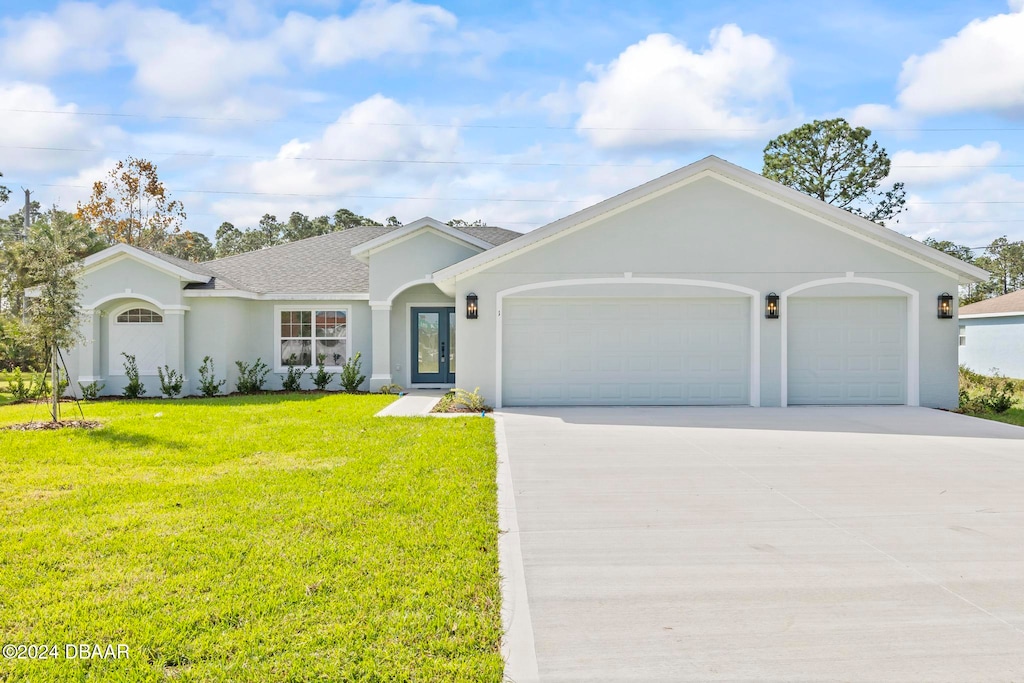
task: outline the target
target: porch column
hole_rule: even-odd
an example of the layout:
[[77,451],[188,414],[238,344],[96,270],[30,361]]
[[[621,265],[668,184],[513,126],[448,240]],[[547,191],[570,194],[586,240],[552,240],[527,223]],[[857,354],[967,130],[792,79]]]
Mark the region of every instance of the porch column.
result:
[[[79,329],[81,337],[77,345],[78,361],[78,376],[77,381],[86,384],[102,380],[100,352],[101,318],[101,311],[97,309],[86,309],[82,311]],[[75,378],[70,378],[70,389],[77,392],[77,386]]]
[[173,370],[177,371],[183,375],[185,384],[182,391],[182,395],[188,395],[187,378],[188,374],[185,367],[185,313],[189,308],[185,307],[173,308],[167,306],[164,310],[164,323],[166,327],[165,357],[167,365]]
[[377,391],[386,384],[392,384],[390,342],[390,329],[391,307],[389,303],[383,303],[371,302],[372,323],[371,327],[372,341],[372,371],[369,383],[370,391]]

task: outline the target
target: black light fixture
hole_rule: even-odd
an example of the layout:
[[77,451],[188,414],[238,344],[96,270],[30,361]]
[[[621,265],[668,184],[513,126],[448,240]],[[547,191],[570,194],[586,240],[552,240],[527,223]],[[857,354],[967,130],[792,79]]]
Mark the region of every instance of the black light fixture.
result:
[[953,315],[952,306],[953,296],[945,292],[938,296],[937,301],[937,317],[940,319],[952,319]]
[[772,292],[765,296],[765,319],[778,319],[780,311],[780,296]]
[[466,319],[478,319],[478,296],[474,293],[469,293],[466,297]]

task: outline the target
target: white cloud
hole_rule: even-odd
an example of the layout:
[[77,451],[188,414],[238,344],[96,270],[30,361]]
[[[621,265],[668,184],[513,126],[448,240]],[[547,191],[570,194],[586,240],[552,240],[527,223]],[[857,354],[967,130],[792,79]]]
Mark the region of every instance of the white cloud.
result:
[[[447,167],[430,164],[374,163],[374,158],[410,161],[451,160],[460,145],[459,131],[455,126],[422,126],[423,121],[410,109],[387,97],[375,95],[348,109],[317,138],[308,140],[293,139],[282,145],[274,159],[242,165],[227,175],[225,180],[230,186],[249,192],[304,195],[326,194],[411,195],[426,192],[443,193]],[[345,199],[287,197],[259,199],[261,211],[276,205],[281,211],[301,210],[323,212],[355,203]],[[216,202],[216,209],[226,215],[235,215],[242,203],[233,199]],[[367,126],[381,121],[411,125]],[[357,161],[313,160],[309,158],[348,159]],[[438,183],[438,190],[428,188],[433,183]]]
[[124,54],[136,66],[135,81],[140,90],[169,103],[204,103],[220,100],[237,91],[255,77],[284,73],[272,46],[263,41],[234,39],[207,26],[186,22],[173,13],[161,10],[146,10],[137,27],[129,32],[124,41]]
[[[121,131],[112,127],[96,128],[93,121],[72,115],[79,109],[74,103],[61,103],[49,88],[38,84],[16,81],[12,82],[0,82],[0,99],[4,108],[0,113],[0,140],[2,171],[9,177],[18,172],[55,171],[70,169],[95,159],[101,154],[101,145],[118,137]],[[59,148],[96,149],[94,153],[59,151]],[[39,111],[64,113],[43,114]],[[31,148],[58,148],[57,150]]]
[[962,179],[981,174],[985,168],[998,159],[1002,151],[1001,146],[995,142],[985,142],[981,146],[965,145],[955,149],[926,152],[919,152],[908,150],[897,151],[891,156],[892,166],[891,179],[918,186],[939,184]]
[[438,36],[448,34],[456,29],[457,21],[456,16],[438,5],[428,5],[402,0],[396,3],[375,1],[365,2],[351,15],[344,17],[334,15],[319,20],[304,14],[293,12],[288,15],[278,32],[278,40],[296,53],[304,56],[310,63],[320,66],[337,66],[359,60],[373,60],[389,54],[414,55],[435,51],[439,48]]
[[765,129],[779,126],[779,115],[789,112],[788,61],[769,40],[754,34],[744,34],[740,28],[730,24],[711,31],[708,49],[697,53],[669,34],[654,34],[628,48],[607,66],[591,66],[593,80],[580,84],[577,94],[583,109],[577,126],[595,145],[605,148],[648,146],[709,140],[731,140],[765,136]]
[[914,119],[904,112],[885,104],[867,103],[841,113],[851,125],[866,127],[870,129],[891,129],[912,128],[917,123]]
[[1008,0],[1008,6],[1011,11],[1020,12],[1024,12],[1024,0]]
[[1019,206],[998,202],[1018,202],[1024,194],[1024,181],[1003,173],[989,173],[969,183],[953,186],[940,193],[932,195],[910,194],[907,199],[908,211],[901,216],[900,224],[893,227],[918,239],[929,237],[941,240],[950,240],[973,247],[986,245],[998,236],[1020,234],[1021,227]]
[[103,8],[89,2],[67,2],[58,6],[52,14],[38,14],[19,19],[6,18],[0,22],[5,36],[0,46],[0,68],[5,72],[23,74],[38,78],[50,76],[63,71],[98,71],[110,66],[113,46],[117,38],[127,27],[128,6],[118,4]]
[[266,93],[251,94],[250,90],[268,82],[281,83],[295,61],[317,68],[335,67],[359,60],[370,61],[393,55],[409,57],[432,53],[462,55],[461,69],[470,73],[482,73],[485,61],[499,49],[490,34],[456,33],[457,17],[440,6],[407,1],[366,0],[347,16],[330,15],[320,20],[294,11],[281,22],[266,3],[236,0],[216,6],[225,17],[207,16],[209,24],[188,20],[173,11],[127,2],[104,5],[92,2],[61,2],[53,12],[0,20],[0,74],[18,74],[41,78],[82,71],[97,71],[125,65],[134,70],[134,85],[157,109],[204,115],[226,116],[225,110],[255,108]]
[[901,88],[898,100],[902,107],[913,113],[924,115],[938,115],[966,111],[989,110],[1024,116],[1024,14],[1021,10],[1021,0],[1016,0],[1010,3],[1015,12],[972,21],[953,37],[943,40],[936,49],[923,55],[912,56],[904,62],[900,78]]

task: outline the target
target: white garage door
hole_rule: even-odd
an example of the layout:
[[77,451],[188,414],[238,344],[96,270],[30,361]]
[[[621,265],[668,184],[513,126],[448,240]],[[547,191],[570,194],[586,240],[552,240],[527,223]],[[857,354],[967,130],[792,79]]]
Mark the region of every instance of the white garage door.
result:
[[515,298],[505,300],[503,308],[502,392],[504,405],[716,405],[749,403],[749,300],[745,298],[669,299]]
[[907,397],[907,302],[903,297],[853,298],[800,298],[788,300],[788,403],[792,405],[883,404],[905,404]]

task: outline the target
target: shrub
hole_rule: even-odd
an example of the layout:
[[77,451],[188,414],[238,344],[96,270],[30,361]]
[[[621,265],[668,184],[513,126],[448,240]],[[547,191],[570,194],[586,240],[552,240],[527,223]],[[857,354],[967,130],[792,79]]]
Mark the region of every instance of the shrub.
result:
[[24,377],[20,368],[15,367],[7,381],[6,392],[11,395],[14,402],[23,402],[36,396],[38,391],[35,381],[30,378],[28,380]]
[[94,400],[98,398],[99,394],[105,386],[105,384],[94,381],[87,384],[78,383],[81,391],[82,397],[85,400]]
[[431,412],[438,413],[448,413],[454,411],[454,398],[455,394],[454,391],[447,391],[441,398],[432,410]]
[[487,412],[494,409],[486,403],[483,397],[479,395],[479,387],[476,387],[472,393],[462,389],[455,388],[453,401],[455,405],[469,412]]
[[317,371],[314,373],[309,373],[316,388],[321,391],[325,390],[334,377],[334,373],[327,372],[325,366],[326,354],[317,354]]
[[146,389],[140,380],[140,376],[135,356],[122,351],[121,354],[125,359],[124,363],[125,375],[128,381],[123,390],[123,394],[126,398],[135,399],[145,395]]
[[204,359],[199,371],[200,380],[199,387],[201,394],[206,397],[211,397],[220,393],[222,386],[228,381],[225,379],[217,381],[215,377],[214,362],[208,354]]
[[184,381],[183,375],[165,365],[162,369],[159,366],[157,370],[161,387],[161,391],[167,398],[173,398],[181,393]]
[[309,369],[308,367],[298,368],[297,363],[298,360],[296,354],[291,354],[288,359],[287,364],[287,372],[285,377],[282,382],[283,390],[291,392],[295,392],[301,390],[301,378],[305,371]]
[[236,383],[236,388],[238,392],[245,394],[254,394],[262,391],[265,379],[270,370],[268,366],[262,362],[261,358],[257,358],[251,366],[241,361],[236,361],[236,365],[239,371],[239,377]]
[[379,390],[379,394],[389,395],[402,393],[403,389],[400,385],[392,383],[382,386]]
[[1014,406],[1016,402],[1015,394],[1018,388],[1015,382],[1001,375],[996,368],[992,368],[992,376],[985,376],[972,371],[964,366],[960,366],[960,372],[959,411],[966,413],[980,413],[985,412],[1004,413]]
[[349,393],[355,393],[366,379],[365,375],[361,374],[361,353],[357,352],[354,356],[350,357],[343,366],[340,376],[340,382],[345,391]]

